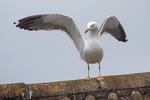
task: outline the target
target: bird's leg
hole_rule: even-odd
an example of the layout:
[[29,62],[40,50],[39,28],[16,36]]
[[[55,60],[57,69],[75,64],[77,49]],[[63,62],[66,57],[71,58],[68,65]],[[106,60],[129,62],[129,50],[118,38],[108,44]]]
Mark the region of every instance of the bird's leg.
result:
[[88,63],[88,77],[85,79],[88,80],[90,79],[89,71],[90,73],[90,67]]
[[99,77],[95,78],[99,81],[104,79],[101,75],[101,70],[100,63],[98,63],[99,65],[99,69],[98,67],[99,71]]
[[90,78],[89,72],[90,70],[89,63],[88,65],[88,78]]
[[100,63],[98,63],[99,67],[98,70],[99,68],[99,78],[101,76],[101,72]]

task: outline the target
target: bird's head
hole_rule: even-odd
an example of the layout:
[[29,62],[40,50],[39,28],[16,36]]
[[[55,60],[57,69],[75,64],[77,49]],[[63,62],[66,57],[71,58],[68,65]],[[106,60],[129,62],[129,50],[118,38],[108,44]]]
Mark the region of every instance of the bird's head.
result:
[[85,33],[87,33],[89,31],[93,31],[98,30],[98,26],[97,23],[92,21],[93,22],[89,22],[87,25],[87,30],[86,28]]

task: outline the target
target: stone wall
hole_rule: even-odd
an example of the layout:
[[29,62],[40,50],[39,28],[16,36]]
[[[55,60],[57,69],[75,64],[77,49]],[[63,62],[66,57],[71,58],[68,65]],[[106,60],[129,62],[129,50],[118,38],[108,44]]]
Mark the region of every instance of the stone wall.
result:
[[148,73],[141,73],[125,75],[107,76],[104,77],[105,79],[101,81],[98,81],[94,78],[87,80],[86,79],[67,81],[57,82],[53,82],[34,84],[26,84],[22,83],[12,84],[1,84],[0,87],[0,100],[28,100],[77,100],[150,100],[150,72],[146,72]]

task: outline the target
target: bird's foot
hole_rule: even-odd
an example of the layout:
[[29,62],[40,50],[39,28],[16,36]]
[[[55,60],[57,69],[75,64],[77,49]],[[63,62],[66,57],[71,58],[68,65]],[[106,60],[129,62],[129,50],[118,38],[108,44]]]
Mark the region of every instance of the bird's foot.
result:
[[104,77],[102,76],[100,76],[95,78],[97,79],[95,80],[99,81],[104,80]]
[[86,80],[90,80],[92,78],[88,77],[86,78],[84,79]]

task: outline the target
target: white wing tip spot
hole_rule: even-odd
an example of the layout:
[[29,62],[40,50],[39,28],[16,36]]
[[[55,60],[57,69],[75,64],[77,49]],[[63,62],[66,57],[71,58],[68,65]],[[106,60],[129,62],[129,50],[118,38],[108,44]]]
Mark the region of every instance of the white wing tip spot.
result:
[[128,38],[126,36],[125,40],[128,41]]
[[13,22],[13,24],[20,24],[18,23],[20,22],[17,21]]

